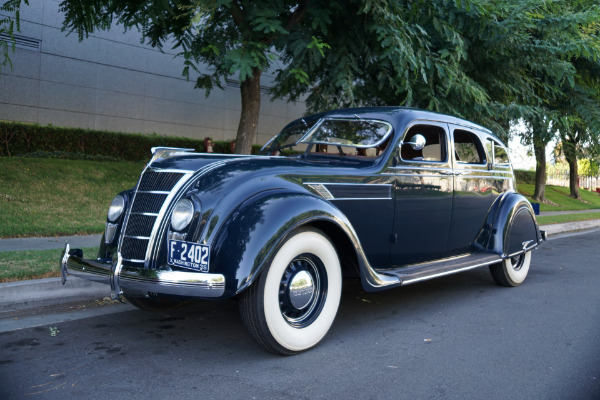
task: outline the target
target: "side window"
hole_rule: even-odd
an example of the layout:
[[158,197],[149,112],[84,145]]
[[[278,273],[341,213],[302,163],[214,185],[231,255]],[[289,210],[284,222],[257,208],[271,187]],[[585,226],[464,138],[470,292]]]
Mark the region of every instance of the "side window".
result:
[[496,142],[490,139],[486,140],[486,146],[488,154],[493,158],[493,164],[498,165],[505,165],[510,163],[507,151],[503,146]]
[[402,160],[409,161],[417,161],[442,162],[447,160],[446,143],[446,131],[442,128],[438,126],[428,125],[414,125],[409,129],[404,138],[404,143],[412,142],[415,135],[419,134],[425,137],[426,143],[422,150],[414,150],[410,144],[403,144],[400,153]]
[[453,133],[454,141],[455,160],[461,163],[476,164],[485,164],[485,154],[478,136],[468,131],[457,129]]
[[509,164],[509,161],[508,154],[505,148],[495,143],[494,148],[494,159],[495,164]]

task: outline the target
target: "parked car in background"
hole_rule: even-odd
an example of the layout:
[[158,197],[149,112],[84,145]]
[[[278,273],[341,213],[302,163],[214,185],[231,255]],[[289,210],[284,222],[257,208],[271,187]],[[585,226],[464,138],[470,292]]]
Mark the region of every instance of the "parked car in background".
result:
[[293,121],[263,147],[261,156],[198,154],[189,149],[157,148],[135,187],[116,195],[109,208],[104,235],[96,259],[85,259],[81,250],[66,247],[60,263],[64,281],[70,275],[110,284],[114,296],[146,309],[164,309],[189,299],[224,299],[238,296],[242,320],[256,341],[271,352],[292,354],[309,349],[321,341],[333,323],[340,301],[343,276],[360,278],[365,291],[384,290],[488,265],[494,280],[502,286],[518,286],[524,282],[530,266],[532,250],[544,240],[529,202],[515,191],[515,181],[506,146],[487,129],[465,120],[432,112],[395,107],[333,110]]

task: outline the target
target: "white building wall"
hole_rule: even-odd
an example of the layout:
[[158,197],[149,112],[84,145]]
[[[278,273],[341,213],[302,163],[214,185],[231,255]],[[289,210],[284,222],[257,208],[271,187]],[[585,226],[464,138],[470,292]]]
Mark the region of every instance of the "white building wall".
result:
[[[30,6],[23,6],[21,17],[21,36],[41,40],[39,51],[19,48],[11,55],[13,68],[5,67],[0,73],[0,120],[18,121],[103,130],[203,138],[209,136],[216,140],[229,140],[235,138],[241,109],[240,88],[228,87],[224,90],[215,89],[207,99],[203,90],[194,89],[194,78],[189,81],[182,77],[183,60],[166,45],[163,52],[140,43],[140,34],[136,31],[124,32],[120,25],[106,32],[100,31],[80,42],[75,34],[68,35],[61,31],[63,17],[58,8],[59,0],[30,0]],[[256,143],[262,144],[288,122],[301,116],[305,110],[304,103],[288,103],[279,99],[272,103],[267,95],[263,93]],[[273,78],[266,72],[262,78],[262,86],[269,86]]]

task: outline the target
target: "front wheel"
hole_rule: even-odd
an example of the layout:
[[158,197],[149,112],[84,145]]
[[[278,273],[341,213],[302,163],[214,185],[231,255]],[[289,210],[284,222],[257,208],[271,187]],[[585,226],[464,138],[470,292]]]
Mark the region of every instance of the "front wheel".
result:
[[318,344],[327,333],[333,322],[340,302],[342,279],[338,256],[334,246],[324,233],[315,229],[303,229],[298,231],[285,241],[275,255],[270,265],[263,270],[260,276],[240,297],[240,313],[245,326],[257,342],[270,351],[285,355],[291,355],[308,349]]
[[493,278],[498,285],[509,287],[513,287],[521,285],[524,281],[528,273],[531,260],[531,251],[528,251],[517,256],[508,258],[497,264],[490,265],[489,269]]

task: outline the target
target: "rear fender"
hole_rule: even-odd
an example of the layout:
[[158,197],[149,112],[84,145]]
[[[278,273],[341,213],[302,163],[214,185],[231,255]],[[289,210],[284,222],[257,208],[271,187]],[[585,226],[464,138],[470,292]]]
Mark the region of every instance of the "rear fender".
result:
[[503,258],[512,257],[532,249],[541,243],[543,239],[536,220],[534,211],[529,201],[523,196],[514,192],[509,192],[504,195],[499,205],[499,209],[495,220],[488,245],[488,251],[492,252],[499,255]]

